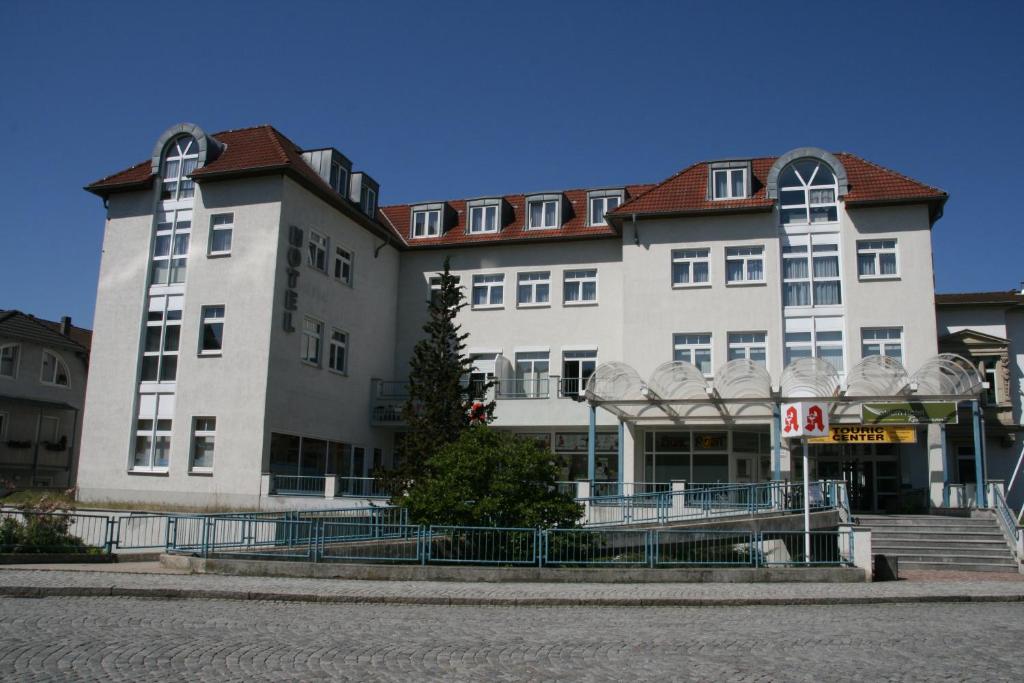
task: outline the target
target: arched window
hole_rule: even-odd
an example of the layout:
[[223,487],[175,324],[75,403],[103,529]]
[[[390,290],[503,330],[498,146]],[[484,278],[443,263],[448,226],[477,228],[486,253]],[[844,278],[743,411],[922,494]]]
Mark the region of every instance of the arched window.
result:
[[55,353],[45,349],[42,357],[41,382],[45,384],[67,387],[69,384],[69,372],[66,363]]
[[794,161],[785,167],[778,177],[780,216],[782,224],[828,223],[837,221],[837,204],[838,186],[836,176],[831,168],[821,160],[813,158],[803,158]]
[[162,192],[161,199],[166,200],[174,200],[191,198],[194,194],[194,182],[187,177],[197,168],[199,157],[199,145],[194,137],[187,135],[174,138],[168,145],[165,152],[161,173],[162,177]]

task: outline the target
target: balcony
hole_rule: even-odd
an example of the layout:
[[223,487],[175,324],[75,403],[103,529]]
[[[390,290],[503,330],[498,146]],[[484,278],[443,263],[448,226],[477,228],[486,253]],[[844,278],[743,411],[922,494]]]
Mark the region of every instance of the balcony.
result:
[[391,497],[382,487],[379,481],[372,477],[348,477],[332,475],[298,475],[264,474],[267,479],[267,495],[330,498],[377,498],[386,499]]

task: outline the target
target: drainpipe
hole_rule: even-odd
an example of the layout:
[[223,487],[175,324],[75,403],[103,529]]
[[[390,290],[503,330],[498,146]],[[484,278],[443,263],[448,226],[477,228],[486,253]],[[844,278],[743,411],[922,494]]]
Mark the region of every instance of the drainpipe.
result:
[[634,244],[639,247],[640,244],[640,240],[637,227],[637,213],[631,214],[631,218],[634,235]]
[[31,472],[31,486],[34,488],[36,484],[36,478],[38,466],[39,444],[41,425],[42,409],[40,408],[37,412],[37,419],[35,433],[32,465]]

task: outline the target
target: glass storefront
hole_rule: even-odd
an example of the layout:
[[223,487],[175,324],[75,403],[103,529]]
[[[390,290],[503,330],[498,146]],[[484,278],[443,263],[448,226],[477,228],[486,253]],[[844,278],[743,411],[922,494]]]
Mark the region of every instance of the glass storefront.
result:
[[[901,471],[898,444],[837,444],[812,446],[810,450],[810,477],[818,479],[828,479],[846,481],[848,489],[851,510],[863,512],[898,512],[901,504]],[[802,481],[802,457],[794,451],[793,465],[794,481]]]
[[[535,432],[517,432],[517,436],[537,442],[541,447],[554,452],[560,469],[559,481],[575,481],[588,479],[588,432],[579,432]],[[616,481],[618,477],[618,433],[600,431],[596,433],[595,448],[595,481]]]
[[723,431],[718,430],[670,431],[652,430],[644,433],[643,481],[667,483],[674,480],[695,483],[722,483],[734,481],[750,482],[769,477],[771,451],[768,430]]

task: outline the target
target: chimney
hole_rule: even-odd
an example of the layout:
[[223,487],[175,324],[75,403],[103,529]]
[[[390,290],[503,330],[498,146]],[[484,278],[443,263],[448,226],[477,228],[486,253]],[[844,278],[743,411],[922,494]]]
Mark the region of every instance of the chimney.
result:
[[64,316],[61,318],[59,331],[62,336],[68,336],[69,331],[71,326],[71,316]]

